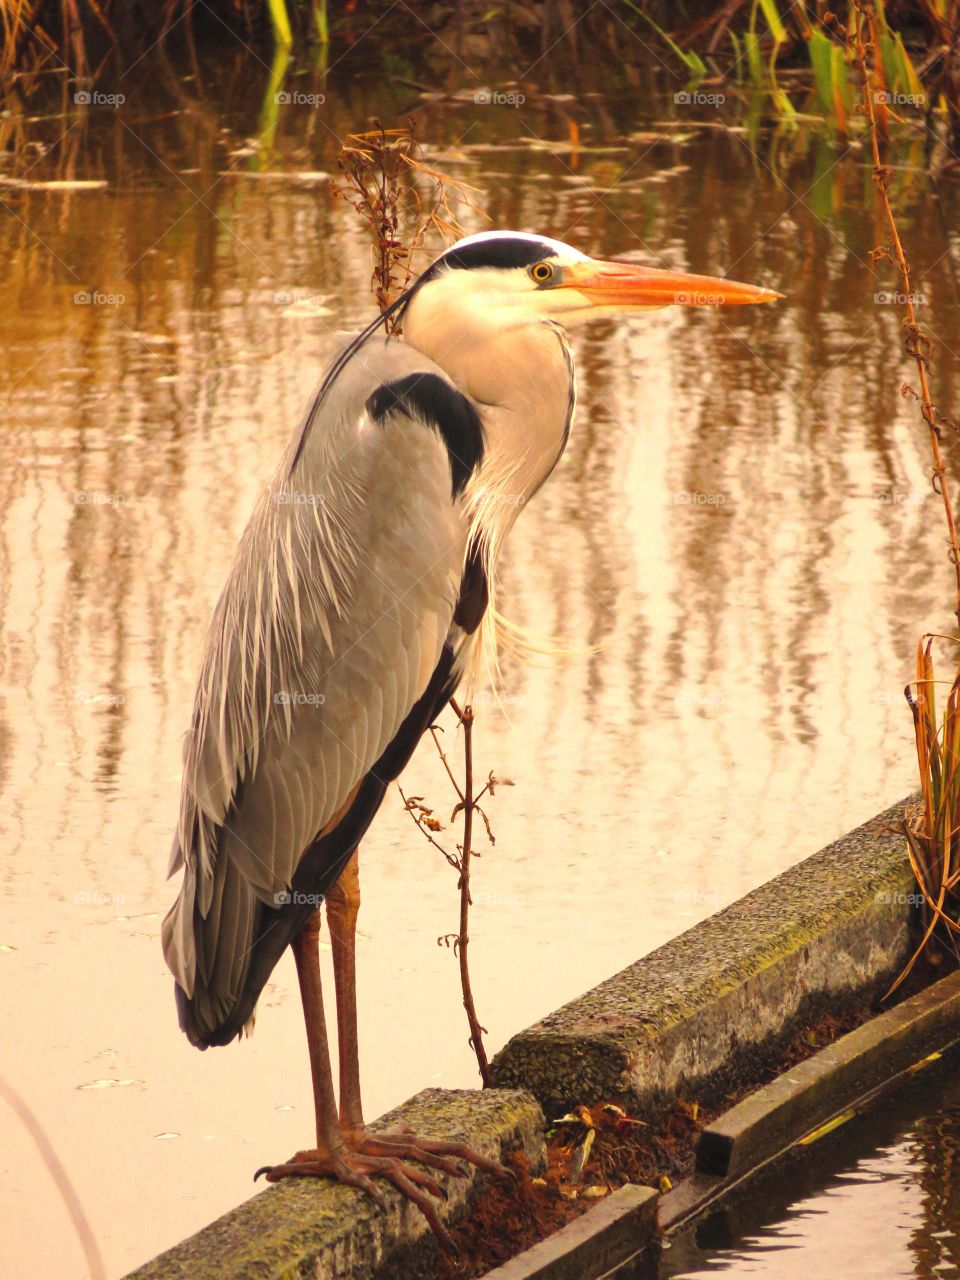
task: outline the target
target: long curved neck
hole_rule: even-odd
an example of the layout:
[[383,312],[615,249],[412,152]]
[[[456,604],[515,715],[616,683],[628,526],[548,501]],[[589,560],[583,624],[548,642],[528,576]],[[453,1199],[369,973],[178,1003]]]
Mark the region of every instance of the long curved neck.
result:
[[449,307],[431,305],[429,297],[415,300],[403,322],[404,341],[434,360],[479,408],[485,427],[485,457],[467,493],[497,551],[519,512],[554,468],[565,447],[575,400],[574,366],[563,330],[553,322],[533,319],[517,324],[510,309],[456,313],[455,336],[451,336]]
[[488,606],[480,626],[457,659],[465,669],[467,686],[477,686],[485,675],[496,677],[498,640],[505,625],[496,608],[496,564],[505,539],[524,506],[554,469],[565,447],[575,403],[575,370],[563,329],[549,320],[522,318],[510,306],[460,306],[450,293],[455,284],[455,272],[414,298],[403,320],[403,340],[430,358],[475,402],[484,424],[485,447],[483,461],[466,487],[469,544],[480,555],[488,590]]

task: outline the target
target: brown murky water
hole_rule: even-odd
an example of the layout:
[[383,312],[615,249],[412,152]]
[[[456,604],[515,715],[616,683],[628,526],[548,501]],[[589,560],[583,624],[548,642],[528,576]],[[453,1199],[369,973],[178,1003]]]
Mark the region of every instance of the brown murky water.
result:
[[[912,787],[911,726],[901,696],[920,629],[947,625],[949,574],[917,413],[896,392],[904,373],[896,309],[874,300],[889,278],[870,269],[867,251],[880,240],[864,157],[815,132],[718,131],[718,111],[620,91],[566,100],[474,103],[479,80],[441,50],[431,50],[461,101],[436,102],[347,55],[325,82],[311,75],[274,77],[255,55],[218,54],[190,79],[153,60],[97,84],[127,101],[11,124],[30,148],[0,162],[1,343],[0,530],[0,980],[3,989],[0,1070],[55,1144],[114,1277],[252,1193],[251,1172],[310,1139],[312,1107],[292,964],[277,968],[251,1041],[200,1056],[179,1035],[158,933],[172,889],[163,881],[179,786],[179,753],[206,623],[253,501],[322,372],[333,332],[370,316],[368,248],[351,209],[328,194],[339,138],[377,114],[391,121],[415,106],[440,163],[476,186],[495,226],[537,229],[592,251],[753,280],[786,293],[785,303],[750,313],[653,313],[576,336],[581,402],[566,459],[518,526],[503,567],[505,611],[571,652],[527,666],[508,662],[502,704],[481,704],[477,764],[516,781],[489,806],[498,841],[475,871],[474,987],[491,1046],[894,801]],[[374,1116],[424,1086],[475,1083],[454,961],[435,939],[456,926],[456,879],[392,798],[365,847],[359,964],[362,1052],[367,1112]],[[43,1280],[83,1273],[81,1248],[33,1141],[9,1109],[0,1105],[0,1273]],[[896,187],[912,258],[935,330],[940,401],[957,408],[957,192],[927,186],[918,144],[902,147]],[[408,789],[448,808],[448,787],[429,743],[411,766]],[[9,184],[10,179],[101,181],[85,191]],[[274,103],[279,90],[327,100]],[[654,122],[677,117],[672,137]]]
[[659,1258],[659,1270],[638,1271],[636,1280],[656,1274],[662,1280],[705,1280],[716,1275],[791,1280],[950,1280],[960,1274],[960,1225],[957,1215],[960,1138],[960,1090],[955,1083],[956,1056],[953,1085],[926,1086],[888,1101],[853,1124],[853,1133],[836,1135],[814,1159],[776,1171],[760,1188],[747,1191],[672,1241]]

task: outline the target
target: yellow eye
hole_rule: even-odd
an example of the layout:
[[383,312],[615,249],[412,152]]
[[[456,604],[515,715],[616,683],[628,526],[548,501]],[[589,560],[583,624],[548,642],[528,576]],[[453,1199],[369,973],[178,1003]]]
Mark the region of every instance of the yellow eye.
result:
[[531,278],[538,284],[543,284],[548,282],[554,278],[554,269],[552,265],[544,261],[533,264],[529,272]]

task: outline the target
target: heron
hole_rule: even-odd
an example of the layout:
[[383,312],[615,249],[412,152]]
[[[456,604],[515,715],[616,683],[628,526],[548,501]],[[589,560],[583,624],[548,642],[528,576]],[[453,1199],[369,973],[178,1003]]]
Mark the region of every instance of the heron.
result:
[[[445,250],[397,300],[342,348],[331,363],[246,526],[209,629],[183,754],[183,781],[169,874],[183,873],[178,895],[162,925],[163,952],[173,973],[180,1027],[197,1048],[225,1045],[252,1029],[258,996],[287,946],[293,951],[304,1014],[315,1108],[315,1146],[261,1171],[270,1182],[293,1176],[330,1176],[385,1201],[373,1177],[383,1177],[422,1210],[443,1246],[453,1244],[436,1211],[437,1173],[464,1175],[460,1160],[502,1175],[499,1163],[458,1142],[424,1138],[404,1129],[374,1134],[363,1121],[357,1034],[355,932],[360,903],[358,845],[419,741],[461,682],[470,680],[496,645],[495,574],[499,554],[520,512],[554,470],[567,444],[576,402],[576,374],[567,330],[586,321],[672,305],[709,306],[769,303],[782,295],[751,284],[590,256],[558,240],[524,231],[471,234]],[[319,938],[324,907],[330,932],[339,1045],[339,1102],[334,1087],[319,970]]]

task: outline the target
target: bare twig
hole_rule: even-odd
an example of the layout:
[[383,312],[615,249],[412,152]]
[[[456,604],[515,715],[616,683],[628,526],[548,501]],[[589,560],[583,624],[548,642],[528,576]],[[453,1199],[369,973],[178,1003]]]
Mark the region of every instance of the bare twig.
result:
[[[956,939],[960,926],[945,908],[957,912],[956,900],[949,901],[960,879],[960,669],[956,674],[949,691],[942,725],[937,724],[932,646],[937,637],[957,641],[960,637],[939,637],[924,634],[918,645],[916,681],[904,691],[914,720],[922,796],[919,814],[909,814],[903,826],[910,861],[925,907],[925,928],[918,947],[887,995],[904,981],[942,922],[947,930],[939,935],[958,960],[960,953]],[[931,343],[917,320],[910,270],[889,196],[890,172],[883,164],[880,139],[886,137],[885,120],[876,109],[886,96],[874,92],[868,52],[874,47],[865,37],[863,29],[876,30],[875,14],[865,0],[852,0],[852,31],[849,35],[830,14],[825,19],[848,48],[861,83],[873,157],[872,176],[889,235],[889,243],[872,251],[873,262],[888,260],[899,273],[903,293],[905,349],[916,365],[920,391],[903,384],[901,394],[916,400],[928,429],[932,458],[932,484],[942,501],[948,536],[948,555],[955,577],[955,614],[960,625],[960,552],[952,499],[945,472],[941,447],[944,427],[955,428],[933,403],[928,374]]]
[[458,932],[438,936],[438,945],[450,947],[458,959],[463,1000],[469,1027],[469,1042],[475,1053],[483,1087],[491,1087],[493,1081],[483,1040],[486,1028],[481,1025],[476,1009],[469,969],[469,914],[472,901],[470,886],[472,858],[479,855],[473,847],[473,814],[479,813],[491,846],[496,842],[487,816],[479,804],[480,798],[487,794],[493,795],[496,784],[511,785],[507,780],[499,780],[491,773],[481,789],[475,793],[473,778],[473,738],[474,712],[469,705],[462,708],[453,697],[449,703],[464,732],[464,781],[459,781],[441,744],[438,725],[431,726],[431,733],[441,761],[457,797],[450,821],[455,822],[459,815],[463,815],[463,836],[455,855],[447,850],[434,834],[444,827],[435,817],[433,810],[425,805],[422,797],[401,795],[406,809],[427,839],[457,872],[460,901]]
[[431,845],[437,849],[451,866],[460,873],[460,861],[458,857],[450,854],[431,832],[442,829],[442,824],[432,818],[433,811],[422,804],[422,797],[406,797],[402,787],[397,785],[406,810],[412,817]]
[[470,1042],[475,1052],[484,1088],[491,1087],[493,1083],[482,1037],[486,1029],[480,1025],[473,997],[468,964],[470,889],[470,867],[472,852],[473,815],[476,807],[473,792],[473,755],[472,734],[474,719],[472,707],[468,705],[461,711],[452,698],[450,703],[459,716],[464,729],[465,780],[463,800],[463,843],[461,848],[459,958],[463,1002],[470,1028]]
[[[438,737],[439,727],[435,725],[429,728],[442,763],[449,778],[461,802],[464,802],[464,794],[454,774]],[[461,714],[455,701],[451,697],[450,704],[458,718]]]
[[0,1078],[0,1097],[5,1101],[27,1130],[63,1201],[84,1255],[87,1273],[91,1280],[105,1280],[106,1270],[99,1247],[76,1190],[60,1159],[51,1140],[30,1107],[6,1081]]

